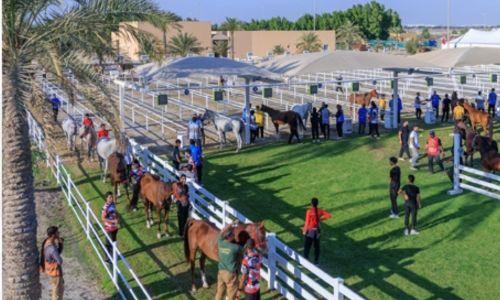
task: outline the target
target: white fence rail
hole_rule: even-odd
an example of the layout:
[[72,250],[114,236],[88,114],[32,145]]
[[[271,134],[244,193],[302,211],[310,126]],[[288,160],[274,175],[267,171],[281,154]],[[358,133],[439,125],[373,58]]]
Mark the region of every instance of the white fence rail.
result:
[[454,133],[454,159],[453,182],[453,189],[449,191],[449,194],[455,195],[461,193],[464,189],[496,199],[500,200],[500,176],[485,172],[469,167],[460,164],[460,158],[462,154],[462,150],[460,146],[461,137],[459,133]]
[[[71,175],[62,163],[58,155],[54,156],[46,150],[43,131],[40,126],[30,113],[27,111],[27,118],[29,126],[30,137],[40,151],[45,152],[47,167],[49,167],[64,195],[68,205],[74,213],[77,220],[85,233],[87,239],[90,243],[107,274],[115,286],[119,295],[123,299],[152,299],[148,292],[142,284],[130,265],[117,246],[117,242],[113,242],[102,226],[99,219],[91,208],[90,204],[81,193],[72,179]],[[106,242],[112,244],[112,251],[109,253],[105,246]],[[136,282],[137,288],[133,288],[125,276],[131,278],[130,281]],[[109,259],[109,263],[105,262]]]

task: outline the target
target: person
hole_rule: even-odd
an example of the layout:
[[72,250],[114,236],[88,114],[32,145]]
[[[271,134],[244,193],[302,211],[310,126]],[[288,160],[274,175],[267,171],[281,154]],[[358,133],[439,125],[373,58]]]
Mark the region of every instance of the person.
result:
[[181,155],[181,149],[180,151],[181,142],[178,138],[177,140],[176,138],[174,147],[173,147],[171,159],[175,169],[178,170],[179,170],[180,164],[182,160]]
[[417,170],[417,163],[419,156],[419,151],[420,147],[419,140],[419,128],[418,126],[414,126],[409,136],[409,148],[411,155],[411,170]]
[[438,95],[436,90],[434,90],[430,98],[430,101],[433,108],[435,110],[436,118],[437,120],[439,117],[439,106],[441,99],[442,98]]
[[305,222],[303,227],[302,232],[304,236],[304,257],[309,260],[309,253],[312,245],[314,248],[314,263],[318,264],[319,260],[320,250],[320,234],[321,232],[320,227],[320,222],[331,218],[331,214],[324,210],[318,208],[319,200],[315,197],[311,199],[311,207],[306,211]]
[[465,111],[463,106],[463,102],[459,101],[453,110],[453,118],[455,122],[461,121],[464,119]]
[[451,103],[451,99],[449,98],[448,94],[445,94],[445,96],[442,102],[442,111],[441,122],[448,122]]
[[197,115],[195,114],[193,114],[192,119],[189,121],[188,126],[188,136],[190,140],[193,140],[198,143],[201,142],[200,137],[201,139],[200,128],[200,124],[198,121]]
[[496,111],[496,107],[497,95],[494,88],[493,87],[488,95],[488,113],[492,115],[491,116],[493,119],[495,116]]
[[330,139],[330,112],[328,109],[328,105],[323,102],[322,107],[321,107],[319,112],[321,117],[321,126],[322,132],[324,136],[324,140],[326,140]]
[[135,210],[136,208],[139,197],[140,187],[140,181],[142,177],[144,174],[144,172],[138,160],[134,158],[134,160],[131,167],[130,174],[130,178],[132,186],[132,198],[130,204],[130,209]]
[[228,300],[235,300],[238,290],[238,269],[239,259],[241,255],[241,246],[235,243],[235,238],[233,228],[234,224],[229,224],[220,233],[217,241],[218,255],[219,260],[218,263],[217,289],[215,297],[216,300],[222,300],[225,293]]
[[335,115],[336,119],[336,129],[338,137],[338,139],[341,139],[343,136],[343,130],[344,116],[342,108],[343,107],[339,104],[337,104],[336,109],[337,107],[337,111]]
[[380,110],[380,120],[383,121],[384,121],[385,112],[386,108],[386,96],[385,94],[381,94],[381,98],[380,96],[378,106]]
[[421,109],[422,100],[421,99],[420,92],[417,92],[416,95],[414,102],[415,113],[416,115],[416,119],[421,119],[422,110]]
[[242,119],[245,124],[247,123],[247,110],[248,112],[249,110],[250,111],[252,107],[251,103],[250,102],[248,109],[248,110],[247,109],[246,107],[243,108],[242,113],[241,119]]
[[50,283],[52,287],[52,292],[51,299],[56,300],[63,299],[64,289],[63,269],[62,268],[63,260],[61,255],[63,248],[64,239],[60,237],[58,226],[51,226],[47,228],[47,238],[42,242],[40,260],[40,271],[51,277]]
[[397,202],[398,193],[400,186],[400,182],[401,172],[400,168],[397,164],[398,161],[396,157],[391,157],[389,158],[391,168],[389,173],[390,181],[389,189],[389,193],[391,204],[391,211],[390,218],[399,218],[398,213],[399,214]]
[[91,118],[89,113],[86,113],[82,121],[82,126],[83,124],[84,129],[83,133],[80,136],[80,138],[83,138],[86,132],[88,132],[89,128],[94,126]]
[[365,134],[366,125],[367,117],[367,112],[366,105],[363,103],[361,107],[358,111],[358,119],[359,123],[358,128],[358,134]]
[[100,128],[97,133],[98,140],[105,139],[109,139],[109,132],[106,128],[106,126],[103,122],[100,126]]
[[51,100],[50,100],[52,105],[54,121],[57,122],[58,114],[61,104],[61,103],[60,99],[55,95],[57,94],[53,94]]
[[478,93],[475,99],[476,109],[484,112],[485,111],[485,107],[484,106],[485,102],[484,98],[482,94],[482,91],[478,91]]
[[411,156],[409,150],[409,138],[410,132],[409,125],[408,121],[404,121],[402,126],[398,134],[400,146],[399,156],[399,160],[403,160],[404,161],[403,155],[405,152],[409,160]]
[[256,122],[255,113],[254,109],[253,111],[252,109],[250,112],[250,123],[249,121],[250,129],[250,142],[253,143],[254,143],[256,138],[258,135],[258,126]]
[[454,108],[457,106],[459,101],[457,92],[455,91],[453,91],[451,97],[451,110],[453,113]]
[[258,137],[260,134],[260,138],[264,138],[264,114],[259,106],[256,107],[255,116],[255,121],[258,127]]
[[434,131],[432,129],[426,145],[428,159],[428,163],[429,171],[434,174],[434,170],[433,167],[435,161],[440,167],[441,171],[444,171],[444,167],[441,159],[441,155],[443,152],[441,140],[436,136]]
[[186,175],[182,174],[179,178],[178,185],[179,188],[177,194],[173,196],[175,196],[177,206],[178,228],[180,237],[183,237],[184,233],[185,225],[189,216],[191,206],[189,200],[189,188],[186,181]]
[[343,79],[342,75],[338,75],[340,76],[336,77],[337,82],[336,85],[336,92],[340,92],[343,93],[342,81]]
[[399,124],[401,119],[402,101],[398,94],[395,98],[393,94],[392,97],[392,98],[389,102],[389,106],[392,112],[394,100],[398,101],[397,102],[397,123]]
[[106,242],[105,246],[109,256],[106,255],[106,261],[109,262],[113,255],[113,246],[111,242],[115,242],[117,238],[119,218],[118,220],[118,214],[112,192],[107,192],[105,195],[105,203],[102,210],[101,215],[101,219],[104,224],[104,229],[109,237],[109,239],[106,238]]
[[260,300],[260,272],[262,265],[262,258],[261,254],[257,251],[254,240],[250,238],[246,243],[244,247],[243,254],[244,252],[240,270],[241,276],[239,284],[239,290],[243,290],[245,294],[245,300]]
[[200,185],[202,181],[202,170],[203,166],[202,151],[201,147],[194,141],[196,140],[191,139],[190,142],[190,153],[191,159],[192,159],[196,169],[196,170],[197,181]]
[[203,117],[201,113],[199,113],[197,117],[197,122],[199,126],[200,136],[201,141],[201,145],[205,146],[206,139],[205,138],[205,133],[204,128]]
[[371,107],[369,111],[369,133],[374,139],[376,136],[377,140],[380,137],[378,125],[378,110],[377,106],[373,100],[371,103]]
[[311,125],[312,137],[313,143],[320,143],[319,134],[320,118],[316,108],[314,107],[312,110],[311,115],[310,122],[311,120]]
[[[408,183],[401,188],[401,192],[403,195],[405,200],[404,204],[405,216],[404,224],[405,226],[404,235],[417,235],[420,233],[416,230],[417,220],[417,212],[420,207],[421,209],[421,202],[420,189],[414,183],[415,179],[414,175],[409,174],[408,179]],[[411,214],[411,225],[409,220]]]

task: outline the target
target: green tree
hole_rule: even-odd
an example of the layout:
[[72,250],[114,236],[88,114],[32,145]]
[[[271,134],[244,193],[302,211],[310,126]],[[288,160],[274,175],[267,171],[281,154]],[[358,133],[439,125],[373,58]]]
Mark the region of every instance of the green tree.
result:
[[275,45],[272,50],[272,53],[275,55],[281,55],[285,53],[285,49],[280,45]]
[[226,18],[226,20],[221,26],[222,30],[229,31],[230,33],[230,44],[231,58],[234,59],[234,50],[235,52],[234,45],[234,32],[241,29],[242,25],[242,24],[238,19],[234,18]]
[[404,32],[402,28],[403,27],[398,26],[396,27],[392,27],[389,29],[389,33],[393,35],[397,41],[400,41],[401,39],[400,35]]
[[[96,54],[93,50],[100,45],[109,49],[109,28],[119,28],[119,21],[144,20],[151,14],[159,12],[155,5],[145,0],[106,1],[102,0],[74,1],[70,7],[56,11],[53,6],[59,3],[55,1],[4,0],[3,5],[3,59],[2,74],[3,102],[2,146],[3,166],[2,192],[3,264],[3,297],[7,299],[40,299],[40,291],[38,260],[38,252],[36,243],[37,221],[35,210],[32,163],[29,134],[25,110],[46,110],[42,120],[48,143],[54,125],[47,110],[40,84],[34,76],[42,67],[52,77],[56,79],[69,95],[80,94],[84,95],[94,109],[99,105],[99,110],[112,126],[116,130],[118,113],[110,101],[111,93],[98,79],[97,75],[85,61]],[[71,69],[79,83],[77,88],[64,78],[63,71],[66,67]]]
[[304,33],[301,37],[299,42],[296,45],[298,51],[301,52],[307,51],[310,52],[315,52],[320,51],[321,48],[321,44],[319,38],[316,34],[312,32],[307,32],[309,33]]
[[423,28],[422,32],[421,33],[421,37],[426,40],[430,39],[431,35],[430,36],[430,32],[428,28]]
[[405,47],[407,53],[412,55],[417,53],[418,52],[419,44],[417,40],[415,39],[409,40],[411,41],[406,42]]
[[177,56],[181,56],[183,57],[189,54],[199,54],[203,49],[200,44],[196,37],[191,34],[185,33],[181,33],[179,32],[176,36],[172,37],[171,41],[167,47],[167,52],[172,55]]
[[337,43],[341,45],[343,49],[351,49],[352,45],[364,42],[363,35],[358,25],[355,25],[349,21],[345,21],[347,22],[337,30],[336,35]]
[[224,40],[219,40],[221,41],[215,41],[212,47],[213,51],[216,56],[225,57],[227,57],[229,49],[229,46],[228,41]]
[[169,30],[174,29],[179,30],[181,27],[179,23],[177,23],[183,19],[181,17],[171,12],[163,12],[160,14],[150,17],[150,23],[154,26],[162,31],[163,53],[166,54],[168,49],[167,43],[168,39],[167,34]]

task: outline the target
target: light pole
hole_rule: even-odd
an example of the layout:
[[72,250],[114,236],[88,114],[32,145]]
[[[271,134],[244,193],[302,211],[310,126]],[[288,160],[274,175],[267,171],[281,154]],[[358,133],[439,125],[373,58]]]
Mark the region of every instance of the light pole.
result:
[[313,31],[316,31],[316,0],[313,0]]
[[447,41],[446,42],[448,43],[450,39],[449,33],[450,21],[450,14],[451,0],[448,0],[447,3],[447,26],[446,37]]

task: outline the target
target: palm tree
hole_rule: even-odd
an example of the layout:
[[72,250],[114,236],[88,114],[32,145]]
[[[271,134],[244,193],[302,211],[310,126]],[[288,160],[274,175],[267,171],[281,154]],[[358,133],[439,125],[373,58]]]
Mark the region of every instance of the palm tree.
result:
[[364,42],[364,38],[359,26],[354,24],[350,21],[348,19],[337,31],[337,42],[342,45],[347,49],[351,49],[352,45]]
[[221,25],[221,29],[230,32],[230,39],[231,47],[230,45],[231,54],[231,58],[234,59],[235,50],[234,47],[234,32],[240,29],[242,24],[241,25],[241,21],[240,21],[235,18],[226,18],[226,21]]
[[150,23],[162,31],[163,52],[165,55],[168,51],[167,46],[168,48],[167,41],[167,34],[170,29],[174,29],[178,30],[181,29],[181,25],[178,22],[182,20],[182,18],[175,14],[171,12],[163,12],[157,15],[153,15],[149,20]]
[[172,38],[170,43],[167,48],[168,53],[175,56],[186,56],[191,53],[198,54],[203,50],[199,42],[196,37],[191,34],[185,33],[180,33],[180,31],[177,35]]
[[215,41],[213,46],[212,47],[213,50],[216,55],[222,57],[227,57],[227,55],[229,50],[229,46],[227,40],[218,40],[220,41]]
[[300,39],[300,41],[296,46],[298,51],[301,52],[306,52],[304,51],[311,52],[315,52],[320,51],[321,47],[321,44],[319,38],[316,34],[312,32],[308,32],[308,33],[303,34]]
[[[42,109],[48,105],[43,102],[42,90],[34,75],[42,68],[51,76],[55,78],[70,95],[78,93],[84,95],[94,107],[99,106],[99,110],[116,131],[116,108],[110,104],[110,93],[98,80],[98,76],[85,61],[96,54],[92,49],[97,49],[99,44],[103,47],[108,47],[109,39],[106,35],[111,26],[117,28],[119,20],[127,21],[138,20],[158,11],[155,5],[146,0],[130,0],[116,1],[98,0],[74,1],[70,7],[54,11],[54,5],[58,5],[58,1],[30,0],[5,0],[3,4],[3,63],[2,72],[3,104],[2,144],[3,166],[2,170],[3,244],[3,296],[8,299],[40,299],[40,290],[36,239],[37,223],[35,209],[31,154],[28,127],[25,113],[26,109],[33,110],[37,106]],[[70,68],[79,82],[78,89],[63,77],[64,68]],[[46,134],[50,131],[50,124],[43,123]]]
[[272,53],[275,55],[281,55],[285,53],[285,49],[280,45],[275,45],[273,48]]

